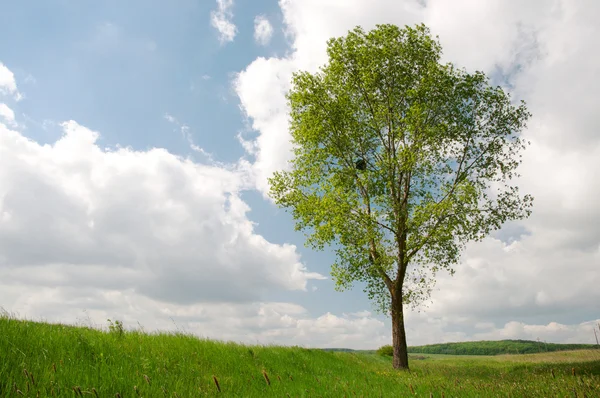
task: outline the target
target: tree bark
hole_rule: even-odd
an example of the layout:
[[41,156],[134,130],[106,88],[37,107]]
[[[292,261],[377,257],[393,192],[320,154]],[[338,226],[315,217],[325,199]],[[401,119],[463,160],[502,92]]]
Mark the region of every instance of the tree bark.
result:
[[409,370],[406,336],[404,321],[402,297],[400,293],[399,298],[397,295],[393,295],[392,300],[392,327],[393,349],[393,369]]

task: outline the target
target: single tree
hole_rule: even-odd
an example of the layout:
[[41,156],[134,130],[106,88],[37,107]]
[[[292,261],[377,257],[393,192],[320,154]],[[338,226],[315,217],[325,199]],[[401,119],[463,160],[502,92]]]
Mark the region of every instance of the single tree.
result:
[[337,256],[331,270],[338,291],[348,288],[360,280],[379,311],[392,314],[393,367],[408,369],[408,360],[404,316],[404,305],[417,305],[429,296],[438,270],[452,272],[467,241],[480,240],[507,221],[528,217],[533,199],[528,195],[520,196],[517,187],[509,184],[520,162],[520,152],[527,144],[519,135],[530,115],[523,103],[515,105],[500,87],[491,87],[482,72],[469,73],[450,64],[440,64],[441,46],[424,25],[402,28],[392,25],[380,25],[368,33],[357,27],[344,37],[328,40],[329,62],[316,73],[300,72],[294,75],[288,97],[291,117],[290,131],[294,148],[294,157],[287,171],[276,172],[270,180],[271,196],[279,206],[291,209],[296,222],[296,230],[307,231],[307,246],[321,250],[327,245],[334,245]]

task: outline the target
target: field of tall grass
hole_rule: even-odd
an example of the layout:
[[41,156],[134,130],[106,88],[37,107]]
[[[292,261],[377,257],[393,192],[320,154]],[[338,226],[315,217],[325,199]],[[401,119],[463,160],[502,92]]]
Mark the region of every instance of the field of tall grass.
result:
[[296,347],[250,346],[201,339],[185,334],[146,334],[140,331],[126,331],[116,322],[106,331],[89,328],[20,320],[5,316],[0,318],[0,397],[186,397],[209,396],[244,397],[400,397],[407,396],[432,397],[600,397],[600,350],[595,350],[487,357],[411,354],[411,372],[399,372],[392,369],[390,358],[371,353],[349,352],[334,352]]

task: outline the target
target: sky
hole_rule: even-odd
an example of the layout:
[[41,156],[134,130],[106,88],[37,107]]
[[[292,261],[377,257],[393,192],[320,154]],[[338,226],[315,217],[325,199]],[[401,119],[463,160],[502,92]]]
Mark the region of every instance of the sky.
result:
[[405,315],[408,345],[470,340],[527,339],[561,343],[595,343],[593,328],[600,318],[600,159],[600,54],[597,50],[599,3],[595,0],[369,0],[197,0],[157,1],[1,0],[0,9],[0,308],[21,318],[106,327],[108,318],[122,320],[126,327],[191,333],[204,337],[248,343],[372,349],[391,342],[390,318],[375,312],[360,284],[346,292],[335,291],[330,275],[333,251],[315,252],[304,247],[304,234],[295,231],[292,217],[269,200],[267,178],[291,159],[285,96],[293,71],[315,71],[326,62],[326,40],[344,35],[358,24],[368,30],[383,22],[401,26],[425,23],[443,46],[443,60],[472,71],[481,70],[518,100],[524,99],[533,115],[523,136],[532,143],[524,153],[519,187],[536,198],[530,219],[510,223],[481,242],[468,244],[454,275],[440,273],[430,301]]

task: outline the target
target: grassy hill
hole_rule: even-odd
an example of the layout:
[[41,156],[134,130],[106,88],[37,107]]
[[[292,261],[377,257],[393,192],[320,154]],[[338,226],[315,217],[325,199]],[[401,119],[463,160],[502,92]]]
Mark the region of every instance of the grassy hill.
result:
[[589,344],[559,344],[525,340],[503,340],[499,341],[483,341],[471,342],[449,343],[409,347],[409,353],[437,354],[456,355],[490,355],[513,354],[528,354],[544,352],[550,352],[570,350],[592,349],[599,348],[595,345]]
[[401,396],[446,397],[505,396],[520,397],[543,396],[600,396],[600,350],[594,350],[512,356],[474,357],[419,355],[421,360],[411,360],[411,373],[393,371],[390,359],[374,354],[351,352],[335,352],[295,347],[251,346],[205,340],[182,334],[148,334],[124,331],[117,327],[105,332],[89,328],[25,321],[0,316],[0,397],[181,397],[204,396],[249,397],[348,397],[353,396],[374,397]]

